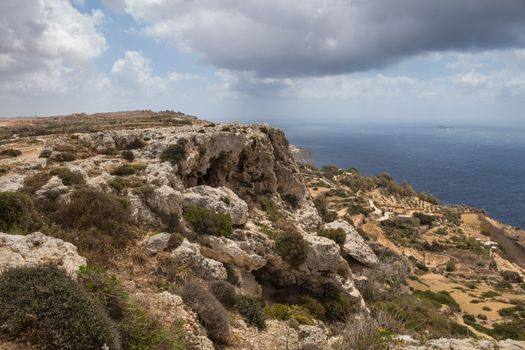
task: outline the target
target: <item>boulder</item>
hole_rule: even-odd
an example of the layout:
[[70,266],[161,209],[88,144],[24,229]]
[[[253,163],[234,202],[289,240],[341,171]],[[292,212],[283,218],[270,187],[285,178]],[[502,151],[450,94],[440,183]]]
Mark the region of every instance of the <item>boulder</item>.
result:
[[0,192],[15,192],[22,188],[24,186],[24,182],[25,176],[21,175],[6,175],[8,176],[4,176],[0,177]]
[[162,163],[153,163],[149,164],[145,170],[146,178],[147,182],[151,184],[156,184],[160,186],[165,185],[172,187],[178,191],[183,191],[184,187],[179,177],[175,174],[175,170],[173,166],[168,162],[164,162]]
[[250,271],[259,269],[267,263],[267,260],[255,253],[243,250],[235,241],[224,237],[208,236],[202,236],[199,241],[201,243],[200,252],[206,257],[219,261],[224,264],[232,264],[245,271]]
[[49,237],[40,232],[36,232],[26,236],[14,235],[0,233],[0,273],[8,269],[18,267],[31,266],[54,265],[62,268],[71,276],[76,276],[79,267],[86,265],[86,259],[78,254],[77,249],[74,245],[56,238]]
[[206,337],[206,332],[200,325],[194,312],[186,308],[184,303],[180,296],[165,291],[161,293],[151,294],[136,293],[135,297],[140,303],[145,304],[162,325],[177,329],[182,326],[184,340],[190,349],[209,350],[215,350],[212,341]]
[[42,186],[39,190],[34,193],[38,196],[45,197],[49,199],[54,200],[65,194],[69,191],[69,188],[63,184],[62,180],[56,175],[49,179],[47,183]]
[[199,245],[191,243],[186,239],[184,239],[180,246],[173,250],[170,256],[171,260],[174,264],[182,269],[185,269],[190,271],[197,276],[207,280],[225,280],[227,277],[227,271],[221,262],[205,257],[201,254]]
[[171,233],[162,232],[164,233],[159,233],[152,236],[140,242],[140,245],[144,247],[147,250],[152,253],[157,253],[165,250],[168,246],[169,241],[171,237]]
[[204,207],[216,212],[229,214],[231,216],[233,225],[242,225],[246,223],[248,214],[248,207],[246,203],[236,195],[233,191],[226,187],[222,187],[216,188],[204,185],[185,189],[183,196],[183,205],[185,209],[194,206]]
[[347,254],[354,259],[363,264],[371,267],[376,265],[380,262],[377,257],[370,247],[366,243],[353,226],[346,221],[341,219],[336,220],[323,226],[324,229],[335,229],[342,228],[346,234],[346,240],[343,246],[343,252]]
[[299,348],[316,346],[320,349],[328,349],[326,346],[328,339],[327,329],[320,326],[310,325],[300,325],[298,328],[298,334]]
[[414,345],[403,347],[401,349],[414,350],[449,350],[447,349],[461,350],[521,350],[525,348],[525,341],[517,341],[508,339],[499,341],[484,340],[480,339],[478,340],[469,338],[463,339],[454,339],[441,338],[430,340],[420,345]]
[[151,195],[147,196],[146,201],[150,209],[161,219],[163,223],[168,224],[182,217],[182,198],[181,193],[175,190],[171,187],[167,185],[164,185],[155,189]]

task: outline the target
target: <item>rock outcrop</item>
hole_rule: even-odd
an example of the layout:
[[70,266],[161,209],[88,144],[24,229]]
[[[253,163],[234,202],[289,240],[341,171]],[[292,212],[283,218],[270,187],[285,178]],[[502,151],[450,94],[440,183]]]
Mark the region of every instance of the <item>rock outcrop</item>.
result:
[[343,246],[343,251],[351,257],[361,263],[367,266],[374,266],[378,264],[378,258],[372,250],[366,243],[354,227],[345,220],[340,219],[324,225],[323,228],[328,229],[336,229],[340,228],[344,230],[346,234],[346,240]]
[[49,237],[39,232],[25,236],[0,233],[0,272],[16,267],[54,265],[64,269],[70,276],[76,276],[78,270],[80,266],[86,265],[86,259],[82,257],[77,253],[77,249],[74,245],[55,238]]
[[200,252],[200,248],[198,244],[191,243],[185,238],[181,245],[171,252],[171,262],[179,268],[181,272],[186,271],[206,280],[225,280],[227,277],[227,273],[225,268],[222,263],[212,259],[204,257]]

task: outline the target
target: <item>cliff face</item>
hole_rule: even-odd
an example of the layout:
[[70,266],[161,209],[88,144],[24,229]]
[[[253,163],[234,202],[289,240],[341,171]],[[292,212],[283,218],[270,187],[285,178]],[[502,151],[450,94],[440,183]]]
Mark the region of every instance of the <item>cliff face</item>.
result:
[[[454,281],[456,288],[460,277],[473,272],[489,275],[489,254],[476,246],[475,256],[469,231],[447,209],[415,197],[384,192],[397,189],[396,185],[384,178],[372,179],[334,169],[327,173],[295,162],[296,149],[290,146],[283,132],[267,125],[215,124],[177,114],[146,115],[129,119],[120,114],[118,119],[85,117],[60,120],[58,125],[74,125],[72,133],[46,133],[59,127],[47,126],[44,135],[13,138],[10,146],[23,150],[19,158],[0,160],[7,169],[0,178],[0,192],[26,193],[34,204],[37,220],[29,226],[17,221],[12,233],[31,233],[34,226],[43,232],[27,236],[0,234],[0,271],[17,266],[56,264],[75,277],[80,265],[104,265],[122,281],[135,301],[165,323],[174,326],[184,322],[184,340],[190,349],[212,349],[217,340],[206,318],[184,293],[174,295],[191,280],[205,290],[214,291],[219,285],[239,296],[248,296],[265,306],[267,317],[273,318],[264,332],[255,330],[241,308],[224,302],[237,320],[222,327],[228,331],[220,337],[229,349],[260,348],[311,347],[340,349],[356,346],[353,332],[363,323],[368,330],[380,332],[386,327],[391,332],[450,337],[457,328],[454,305],[441,316],[443,296],[431,302],[408,288],[433,291],[436,274],[453,280],[452,271],[444,272],[453,261],[462,271]],[[378,305],[394,312],[393,318],[408,309],[421,319],[435,313],[441,314],[417,331],[402,328],[400,321],[369,319],[378,315]],[[388,213],[389,205],[399,208],[405,205],[427,214],[419,217],[431,223],[393,222],[396,213]],[[511,269],[521,276],[520,268],[494,254],[493,260],[500,270]],[[343,322],[349,323],[336,333],[325,325]],[[440,236],[445,229],[449,232],[446,239]],[[99,202],[90,206],[87,199]]]

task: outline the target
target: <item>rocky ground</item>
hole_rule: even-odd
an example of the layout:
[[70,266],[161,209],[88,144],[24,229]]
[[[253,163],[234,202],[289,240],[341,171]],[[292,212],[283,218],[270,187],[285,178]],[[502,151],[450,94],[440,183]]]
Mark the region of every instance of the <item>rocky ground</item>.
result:
[[[137,111],[128,113],[85,115],[5,122],[0,128],[3,155],[0,161],[0,226],[0,274],[17,267],[57,266],[91,292],[103,278],[117,281],[125,303],[156,325],[152,333],[176,337],[178,345],[137,345],[140,340],[123,338],[124,330],[135,329],[120,319],[112,319],[121,334],[122,348],[189,349],[334,349],[439,348],[525,349],[525,316],[522,251],[523,232],[499,223],[470,208],[439,205],[431,195],[415,193],[408,185],[398,185],[387,175],[366,178],[353,169],[346,171],[333,167],[313,168],[310,154],[290,146],[283,132],[267,125],[215,124],[174,112]],[[0,349],[15,349],[12,340],[39,348],[31,336],[3,336],[0,323]],[[92,294],[103,301],[113,295],[103,288]]]

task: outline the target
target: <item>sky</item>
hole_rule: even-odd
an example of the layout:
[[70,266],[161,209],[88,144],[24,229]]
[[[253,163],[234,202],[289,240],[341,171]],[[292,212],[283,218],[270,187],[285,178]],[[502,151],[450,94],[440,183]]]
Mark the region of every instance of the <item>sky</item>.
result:
[[143,109],[180,111],[210,120],[268,121],[286,119],[300,122],[309,120],[410,123],[525,125],[525,0],[177,0],[1,0],[0,5],[0,117],[33,116]]

